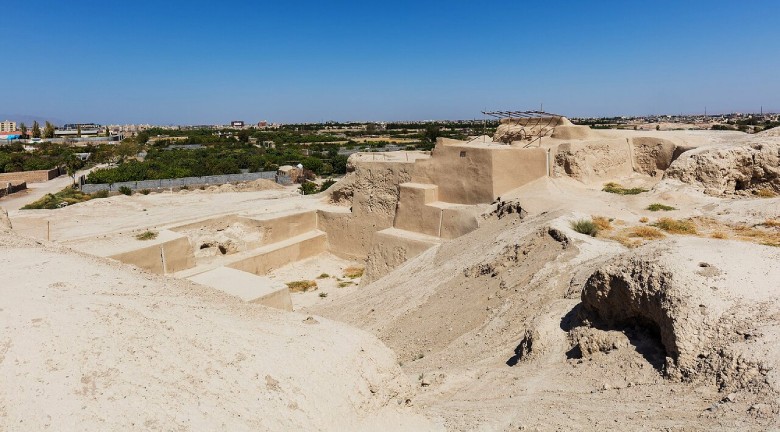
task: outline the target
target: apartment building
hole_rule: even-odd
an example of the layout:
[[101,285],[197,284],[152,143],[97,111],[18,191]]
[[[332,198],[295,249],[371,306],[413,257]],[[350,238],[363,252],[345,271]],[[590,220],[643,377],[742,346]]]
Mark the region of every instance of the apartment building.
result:
[[2,122],[0,122],[0,132],[12,132],[17,131],[17,123],[12,121],[6,120]]

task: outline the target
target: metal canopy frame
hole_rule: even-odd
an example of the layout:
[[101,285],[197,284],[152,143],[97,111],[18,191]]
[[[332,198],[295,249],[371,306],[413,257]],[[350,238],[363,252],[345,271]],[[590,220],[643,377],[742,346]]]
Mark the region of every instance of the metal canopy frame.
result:
[[530,142],[523,147],[528,147],[538,141],[540,146],[543,135],[542,132],[545,128],[550,128],[554,132],[555,126],[563,116],[558,114],[541,111],[481,111],[485,115],[500,119],[527,119],[531,120],[536,119],[536,121],[532,126],[530,123],[526,125],[532,130],[538,127],[538,135],[528,135],[525,131],[525,127],[522,127],[522,135],[524,139],[530,139]]

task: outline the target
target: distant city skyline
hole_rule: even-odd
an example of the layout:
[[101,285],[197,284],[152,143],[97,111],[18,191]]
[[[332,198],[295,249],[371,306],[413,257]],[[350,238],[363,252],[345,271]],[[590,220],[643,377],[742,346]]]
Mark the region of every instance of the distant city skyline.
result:
[[93,122],[104,124],[228,124],[232,120],[290,123],[336,121],[388,121],[480,118],[483,109],[536,109],[543,103],[545,110],[575,117],[665,114],[713,113],[780,111],[780,56],[776,55],[780,31],[775,22],[780,13],[780,2],[765,0],[743,3],[695,0],[642,3],[609,1],[522,5],[518,2],[462,5],[443,1],[370,4],[365,2],[233,2],[223,5],[199,0],[158,3],[144,0],[129,5],[84,0],[64,3],[48,0],[33,3],[13,0],[3,8],[7,23],[0,30],[0,38],[19,55],[4,67],[1,111],[63,123]]

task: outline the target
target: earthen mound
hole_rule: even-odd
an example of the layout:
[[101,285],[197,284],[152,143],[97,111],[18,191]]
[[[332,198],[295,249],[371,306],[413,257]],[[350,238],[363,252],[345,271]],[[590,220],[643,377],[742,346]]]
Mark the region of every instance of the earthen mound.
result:
[[667,356],[665,370],[668,376],[676,379],[715,378],[722,389],[743,389],[775,393],[780,390],[777,368],[780,364],[780,349],[772,342],[780,329],[780,284],[780,267],[774,265],[780,257],[780,251],[775,248],[738,242],[693,238],[680,239],[652,244],[613,259],[590,276],[582,292],[583,313],[596,327],[609,329],[639,327],[656,336]]
[[391,351],[370,335],[327,320],[260,307],[185,280],[159,277],[112,261],[75,252],[71,249],[0,232],[0,261],[3,269],[0,345],[0,430],[138,430],[430,430],[432,426],[409,406],[414,394]]
[[721,145],[699,148],[685,153],[672,163],[663,178],[675,179],[701,188],[705,193],[713,195],[746,194],[764,189],[772,190],[776,193],[780,192],[780,143],[762,143],[736,146]]

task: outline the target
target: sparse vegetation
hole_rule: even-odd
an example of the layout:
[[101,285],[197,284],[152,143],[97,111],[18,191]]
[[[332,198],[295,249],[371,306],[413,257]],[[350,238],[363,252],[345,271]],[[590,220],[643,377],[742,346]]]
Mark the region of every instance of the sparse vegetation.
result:
[[318,286],[317,285],[316,281],[310,280],[302,280],[298,281],[287,282],[286,284],[291,292],[306,292],[310,290],[316,290]]
[[142,195],[149,195],[151,191],[148,189],[144,189],[140,190],[140,192]]
[[662,218],[652,225],[662,230],[672,234],[697,234],[697,229],[695,224],[691,220],[687,220],[667,218]]
[[322,298],[326,298],[328,295],[329,294],[325,292],[321,292],[320,294],[319,292],[319,297]]
[[646,223],[650,220],[646,217],[641,217],[639,220],[640,223]]
[[344,288],[350,286],[354,284],[352,281],[340,281],[338,285],[339,288]]
[[639,188],[624,188],[621,184],[610,182],[605,184],[602,190],[606,192],[611,193],[622,195],[634,195],[648,191],[647,189]]
[[132,189],[126,186],[122,186],[118,188],[118,192],[124,195],[130,196],[131,194],[132,196]]
[[322,273],[316,278],[319,279],[325,279],[330,277],[330,275],[326,273]]
[[87,201],[93,198],[92,195],[84,193],[77,188],[67,187],[66,188],[54,194],[48,194],[32,203],[26,205],[21,209],[55,209]]
[[364,268],[362,267],[355,266],[351,266],[346,268],[345,267],[343,276],[350,279],[354,279],[362,277],[364,273]]
[[571,222],[571,228],[576,232],[594,237],[596,236],[599,230],[598,226],[591,220],[583,219]]
[[152,240],[158,237],[158,233],[154,231],[150,231],[148,230],[144,232],[137,235],[136,234],[136,239],[140,241]]
[[660,230],[654,227],[644,226],[637,226],[629,229],[627,233],[628,237],[641,238],[650,240],[654,240],[666,237]]
[[780,227],[780,220],[770,219],[768,219],[763,222],[759,224],[758,225],[766,227]]
[[93,199],[98,198],[108,198],[109,196],[109,191],[107,190],[103,190],[92,193],[91,195]]
[[669,211],[678,210],[674,207],[659,203],[653,203],[653,204],[648,205],[647,210],[655,212],[658,211]]

